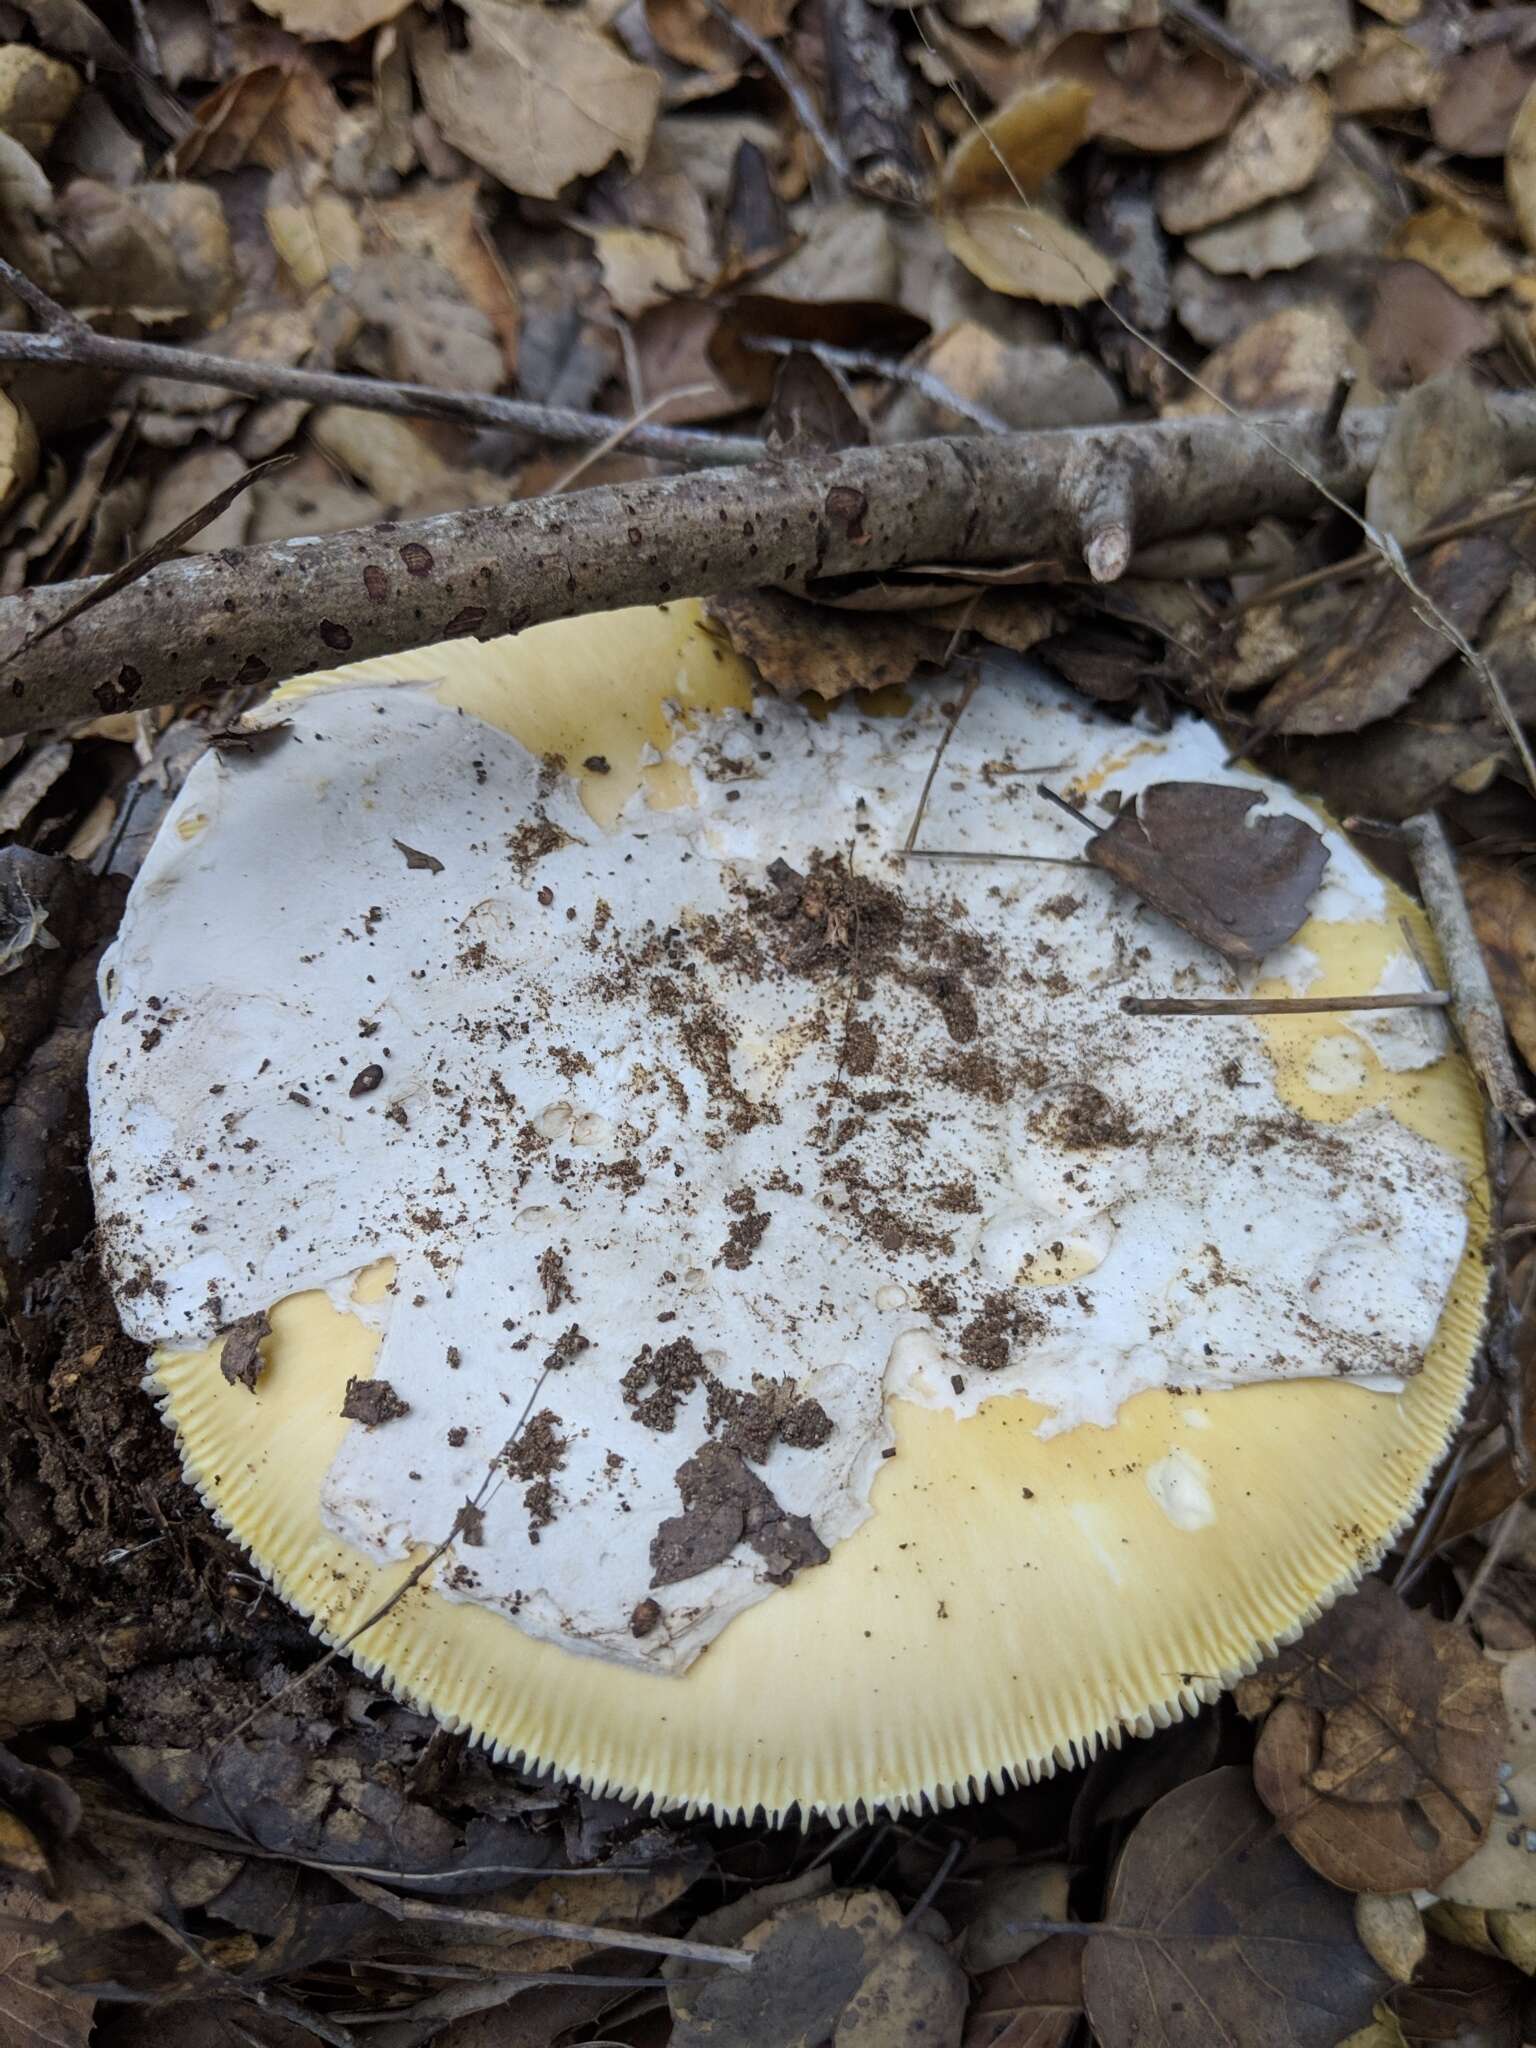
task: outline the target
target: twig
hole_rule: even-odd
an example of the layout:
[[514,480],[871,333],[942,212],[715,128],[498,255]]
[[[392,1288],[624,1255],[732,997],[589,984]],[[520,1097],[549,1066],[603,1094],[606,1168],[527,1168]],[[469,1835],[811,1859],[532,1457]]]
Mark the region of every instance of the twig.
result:
[[945,752],[962,715],[974,696],[980,681],[980,674],[974,674],[968,680],[938,742],[927,771],[902,851],[908,856],[913,852],[918,834],[937,772]]
[[1014,851],[925,848],[902,848],[900,858],[916,860],[946,861],[982,865],[1003,862],[1056,865],[1107,873],[1090,862],[1067,857],[1029,854]]
[[1451,1010],[1461,1041],[1492,1105],[1500,1116],[1517,1122],[1536,1111],[1516,1071],[1504,1023],[1460,883],[1454,854],[1438,815],[1429,811],[1406,819],[1401,828],[1426,910],[1440,948],[1451,990]]
[[[600,444],[612,434],[617,423],[610,417],[514,399],[224,357],[172,346],[102,334],[82,323],[6,262],[0,280],[45,321],[45,332],[0,333],[0,362],[94,367],[118,376],[144,375],[213,386],[256,398],[291,398],[319,405],[340,404],[404,417],[516,429],[552,442]],[[663,426],[638,425],[627,436],[634,451],[686,466],[752,462],[764,455],[761,441]]]
[[339,1880],[352,1893],[393,1918],[404,1921],[432,1922],[492,1932],[561,1939],[712,1964],[740,1971],[751,1970],[755,1956],[741,1949],[619,1928],[458,1906],[443,1902],[402,1898],[361,1878],[344,1877]]
[[1036,786],[1037,794],[1046,799],[1062,811],[1080,826],[1092,832],[1099,830],[1091,819],[1080,809],[1041,781]]
[[[1077,547],[1076,479],[1109,460],[1134,475],[1140,540],[1312,510],[1321,478],[1334,495],[1362,490],[1393,416],[1386,408],[1347,414],[1337,447],[1315,451],[1315,413],[1272,418],[1260,433],[1250,418],[1209,417],[909,443],[612,486],[179,560],[154,570],[123,600],[102,606],[21,661],[6,656],[9,701],[0,689],[0,733],[160,703],[469,635],[491,637],[551,618],[776,583],[794,589],[919,563],[1002,563],[1063,557]],[[86,581],[0,598],[0,648],[15,649],[32,629],[79,599]],[[1536,466],[1536,394],[1494,398],[1510,466]]]
[[1195,0],[1165,0],[1165,12],[1189,29],[1193,35],[1211,49],[1249,71],[1270,89],[1284,89],[1295,82],[1288,71],[1253,50],[1220,19]]
[[769,72],[789,100],[798,119],[817,145],[828,165],[846,187],[856,187],[857,181],[840,145],[828,129],[811,93],[785,62],[780,53],[737,18],[721,0],[705,0],[710,12]]
[[707,385],[690,385],[666,392],[641,405],[627,421],[618,423],[605,439],[589,449],[548,487],[549,494],[554,495],[568,490],[593,466],[631,439],[649,418],[675,400],[701,395],[713,388]]
[[961,394],[927,368],[863,350],[812,340],[796,340],[778,336],[743,337],[743,345],[751,351],[785,357],[798,353],[808,353],[828,367],[909,385],[936,403],[992,433],[1009,432],[1008,423],[992,410]]
[[1448,1006],[1453,999],[1445,991],[1431,990],[1382,994],[1281,998],[1150,998],[1127,996],[1121,999],[1121,1011],[1132,1015],[1170,1017],[1293,1015],[1301,1014],[1439,1008]]
[[1521,1497],[1513,1501],[1503,1512],[1494,1526],[1482,1557],[1453,1618],[1456,1625],[1464,1624],[1471,1616],[1516,1529],[1525,1500]]
[[[1380,574],[1390,567],[1374,549],[1363,549],[1348,557],[1255,591],[1230,605],[1225,616],[1234,618],[1258,607],[1299,595],[1326,583],[1346,579],[1358,574]],[[1505,505],[1430,528],[1404,544],[1405,552],[1413,557],[1442,543],[1475,534],[1503,521],[1536,510],[1536,493],[1527,493]]]
[[965,1842],[956,1838],[950,1845],[936,1870],[903,1918],[901,1929],[902,1933],[912,1927],[920,1916],[931,1904],[948,1879],[963,1851]]
[[909,71],[901,56],[897,22],[891,8],[864,0],[823,0],[820,11],[829,95],[833,117],[857,189],[889,203],[914,207],[923,195],[923,180],[914,143],[915,120]]

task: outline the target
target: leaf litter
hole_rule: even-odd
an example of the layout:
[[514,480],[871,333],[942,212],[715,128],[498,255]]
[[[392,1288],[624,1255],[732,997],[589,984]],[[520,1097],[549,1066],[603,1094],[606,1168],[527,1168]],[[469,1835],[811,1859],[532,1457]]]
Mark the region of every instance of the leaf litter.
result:
[[[1213,40],[1190,9],[954,0],[922,21],[875,15],[910,90],[918,201],[890,209],[829,171],[813,139],[856,111],[833,79],[822,11],[752,0],[744,40],[699,0],[544,11],[498,1],[423,15],[382,0],[291,0],[210,15],[153,0],[123,21],[40,0],[13,13],[0,54],[0,254],[101,329],[232,356],[591,410],[612,440],[580,482],[622,482],[656,467],[624,444],[637,413],[761,430],[778,365],[747,340],[824,348],[846,411],[801,397],[782,417],[827,444],[919,434],[1203,411],[1404,399],[1365,502],[1371,523],[1407,547],[1448,520],[1474,524],[1409,559],[1433,612],[1396,576],[1357,567],[1319,594],[1285,587],[1336,570],[1352,539],[1324,514],[1269,529],[1261,566],[1094,589],[1067,562],[1030,565],[1017,589],[928,574],[815,594],[734,593],[714,622],[774,688],[826,698],[908,684],[961,644],[1024,645],[1104,701],[1166,720],[1189,702],[1342,811],[1388,821],[1436,804],[1454,825],[1468,905],[1517,1048],[1533,1053],[1532,795],[1484,677],[1444,639],[1447,618],[1531,718],[1529,525],[1509,504],[1486,394],[1536,370],[1536,56],[1516,9],[1474,8],[1459,46],[1433,6],[1229,5]],[[0,1860],[10,1873],[0,2010],[22,2039],[187,2048],[349,2037],[360,2005],[383,2047],[484,2048],[519,2012],[523,2039],[892,2039],[1044,2044],[1192,2028],[1187,1985],[1237,2040],[1279,1982],[1291,2041],[1516,2040],[1530,1946],[1533,1599],[1525,1566],[1497,1565],[1456,1623],[1519,1484],[1496,1399],[1478,1395],[1449,1495],[1396,1555],[1401,1596],[1375,1579],[1239,1694],[1252,1719],[1208,1709],[1198,1752],[1175,1728],[1063,1778],[919,1821],[769,1831],[646,1817],[485,1760],[335,1665],[284,1697],[312,1646],[185,1490],[91,1265],[77,1153],[7,1146],[5,1530],[0,1721],[20,1760],[0,1773]],[[571,466],[537,438],[147,377],[12,368],[0,413],[0,578],[5,588],[130,569],[150,545],[220,547],[536,493]],[[51,1131],[75,1127],[94,958],[116,915],[106,872],[183,755],[233,731],[249,690],[175,720],[106,706],[87,729],[0,749],[0,804],[28,871],[0,988],[4,1088],[48,1088]],[[1083,849],[1193,931],[1261,951],[1314,887],[1305,841],[1263,862],[1257,821],[1147,794]],[[768,1971],[683,1981],[629,1951],[395,1921],[332,1874],[359,1865],[415,1897],[495,1899],[504,1911],[750,1943]],[[226,1343],[224,1369],[263,1398],[257,1319]],[[42,1758],[83,1794],[73,1821],[38,1801]],[[209,1749],[259,1698],[275,1701],[254,1741]],[[93,844],[101,897],[70,892],[78,849]],[[209,1994],[186,1998],[188,1954]]]

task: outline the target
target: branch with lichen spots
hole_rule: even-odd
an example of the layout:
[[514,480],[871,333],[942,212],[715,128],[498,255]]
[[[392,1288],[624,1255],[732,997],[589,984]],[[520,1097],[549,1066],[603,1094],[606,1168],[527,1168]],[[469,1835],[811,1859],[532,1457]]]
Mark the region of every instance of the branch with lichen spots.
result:
[[[1393,414],[1384,407],[1353,414],[1326,438],[1315,414],[1270,416],[1260,426],[1227,416],[900,444],[810,461],[773,461],[533,500],[169,561],[50,632],[50,624],[97,589],[102,579],[40,587],[0,601],[0,734],[156,704],[467,636],[487,639],[545,621],[625,606],[769,585],[814,593],[826,580],[926,563],[977,565],[1033,560],[1084,561],[1099,578],[1119,573],[1136,548],[1170,536],[1315,510],[1318,484],[1345,498],[1363,491]],[[1509,474],[1536,466],[1536,397],[1495,398]]]

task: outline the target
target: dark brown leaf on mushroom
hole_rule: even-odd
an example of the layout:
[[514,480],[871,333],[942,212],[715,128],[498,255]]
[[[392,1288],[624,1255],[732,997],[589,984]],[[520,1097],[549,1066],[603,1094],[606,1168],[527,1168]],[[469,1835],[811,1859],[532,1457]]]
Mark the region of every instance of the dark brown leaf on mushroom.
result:
[[1249,823],[1248,813],[1264,799],[1261,791],[1219,784],[1172,782],[1152,785],[1086,844],[1088,859],[1111,873],[1201,941],[1235,961],[1259,960],[1288,940],[1303,923],[1330,856],[1320,834],[1299,818],[1270,814]]
[[415,871],[429,871],[435,874],[443,872],[444,864],[432,854],[421,851],[396,838],[392,842],[405,858],[408,869]]
[[226,1334],[220,1354],[220,1371],[229,1384],[244,1384],[253,1394],[266,1363],[261,1351],[262,1342],[272,1331],[266,1311],[259,1311],[240,1319]]
[[253,728],[234,727],[213,732],[208,737],[208,745],[221,754],[260,758],[274,751],[292,737],[291,721],[281,721]]

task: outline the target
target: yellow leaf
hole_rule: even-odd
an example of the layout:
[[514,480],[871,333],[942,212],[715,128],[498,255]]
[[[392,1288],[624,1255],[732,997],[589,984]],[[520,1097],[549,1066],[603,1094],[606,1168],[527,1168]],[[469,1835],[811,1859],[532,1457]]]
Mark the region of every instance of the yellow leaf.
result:
[[1484,298],[1508,286],[1517,273],[1507,250],[1473,217],[1447,204],[1428,207],[1400,224],[1387,244],[1387,255],[1415,261],[1432,270],[1464,297]]
[[944,238],[952,253],[988,287],[1009,295],[1052,305],[1081,306],[1103,295],[1114,281],[1117,270],[1090,242],[1052,212],[1018,202],[980,200],[944,218]]
[[1019,190],[1033,198],[1048,177],[1068,159],[1085,139],[1094,92],[1078,80],[1061,78],[1028,85],[958,142],[946,161],[942,174],[940,204],[950,210],[974,201]]

